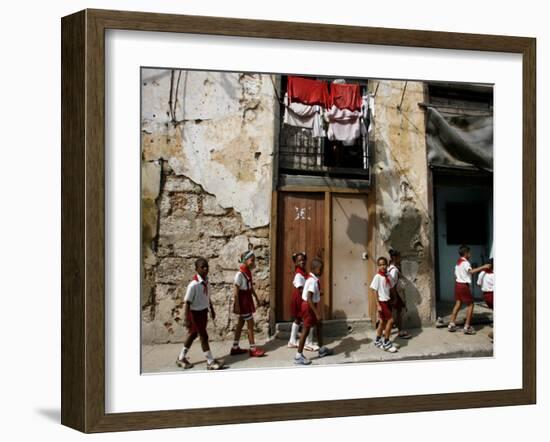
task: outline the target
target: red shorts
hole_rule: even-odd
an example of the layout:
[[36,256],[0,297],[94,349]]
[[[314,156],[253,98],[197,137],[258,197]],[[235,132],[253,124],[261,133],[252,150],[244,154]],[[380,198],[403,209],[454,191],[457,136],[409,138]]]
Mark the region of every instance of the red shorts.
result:
[[292,291],[291,306],[290,304],[291,315],[293,319],[301,320],[302,314],[301,315],[302,303],[302,296],[300,292],[297,288],[294,288],[293,293]]
[[314,312],[309,305],[307,301],[302,301],[301,310],[301,319],[302,317],[304,327],[310,328],[315,326],[318,322],[317,318]]
[[252,314],[255,312],[255,308],[252,294],[252,290],[239,290],[238,299],[240,311],[238,314],[241,316],[247,316]]
[[494,292],[483,292],[483,298],[490,309],[493,309],[494,301]]
[[391,301],[379,301],[379,304],[381,308],[378,312],[380,320],[385,321],[392,319],[392,310]]
[[207,322],[208,318],[208,309],[198,310],[200,311],[189,310],[189,314],[188,318],[190,322],[189,332],[192,334],[197,333],[201,334],[206,333]]
[[470,284],[466,283],[455,282],[455,299],[456,301],[460,301],[466,303],[473,303],[473,297],[470,288]]

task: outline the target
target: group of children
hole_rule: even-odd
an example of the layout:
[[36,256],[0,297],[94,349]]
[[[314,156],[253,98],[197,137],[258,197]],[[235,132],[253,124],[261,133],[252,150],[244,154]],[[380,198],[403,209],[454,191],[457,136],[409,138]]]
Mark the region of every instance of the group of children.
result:
[[[292,257],[295,267],[295,272],[292,283],[291,313],[293,320],[288,347],[297,349],[293,362],[298,365],[308,365],[312,363],[304,354],[304,350],[318,353],[319,358],[333,354],[331,350],[323,345],[321,289],[320,280],[323,273],[323,262],[318,258],[312,259],[309,275],[306,271],[307,256],[305,252],[296,252]],[[379,348],[392,353],[397,352],[397,348],[390,339],[394,323],[397,328],[397,338],[411,339],[410,333],[402,329],[402,313],[406,308],[403,291],[399,286],[401,256],[398,250],[389,250],[390,260],[381,256],[377,261],[377,272],[374,276],[370,288],[377,301],[377,313],[378,317],[374,345]],[[200,337],[201,346],[206,358],[208,371],[223,368],[224,360],[214,358],[210,350],[207,329],[208,309],[214,321],[216,315],[209,296],[208,263],[205,258],[198,258],[195,263],[196,273],[189,284],[184,298],[185,306],[185,324],[188,329],[188,336],[176,361],[177,365],[186,369],[194,367],[186,356],[195,338]],[[254,321],[255,303],[260,304],[253,285],[252,271],[255,267],[255,256],[252,250],[248,250],[241,255],[239,271],[235,275],[233,293],[233,311],[238,317],[230,355],[247,354],[251,357],[260,357],[266,354],[264,350],[256,346],[254,336]],[[449,332],[455,332],[458,328],[455,322],[463,302],[467,307],[464,334],[476,334],[471,324],[473,313],[473,299],[470,287],[471,274],[480,273],[477,283],[481,288],[486,303],[492,310],[494,284],[493,261],[474,269],[469,262],[470,248],[464,245],[459,248],[459,258],[455,267],[455,304],[448,327]],[[247,326],[249,349],[243,349],[238,345],[245,322]],[[318,345],[313,342],[313,330],[316,330]]]

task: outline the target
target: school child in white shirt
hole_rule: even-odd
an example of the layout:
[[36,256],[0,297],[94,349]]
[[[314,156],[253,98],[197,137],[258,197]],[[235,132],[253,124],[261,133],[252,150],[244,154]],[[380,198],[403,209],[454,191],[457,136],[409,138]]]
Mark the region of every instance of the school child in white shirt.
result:
[[319,345],[318,356],[323,357],[333,354],[332,350],[329,349],[323,345],[322,318],[322,310],[320,288],[320,283],[319,279],[323,273],[323,262],[317,258],[313,258],[311,266],[311,271],[308,278],[305,283],[302,294],[302,299],[301,316],[303,323],[303,332],[300,338],[297,352],[294,359],[295,364],[300,365],[307,365],[312,364],[310,360],[304,356],[303,352],[307,336],[312,328],[316,326]]
[[[492,257],[489,261],[489,267],[485,270],[480,273],[477,282],[478,286],[480,286],[482,291],[484,300],[487,306],[492,310],[494,306],[494,267],[493,260]],[[493,341],[493,333],[492,330],[489,334],[490,341]]]
[[185,324],[188,329],[188,336],[180,353],[176,361],[177,366],[187,369],[192,368],[193,364],[187,359],[187,354],[193,342],[200,335],[201,346],[207,361],[207,370],[216,370],[222,368],[224,361],[215,359],[210,351],[209,342],[209,337],[207,331],[208,309],[210,309],[213,321],[216,316],[213,306],[209,297],[209,284],[207,279],[209,268],[207,260],[201,257],[195,261],[195,268],[197,273],[189,284],[184,298],[185,306],[184,316],[185,318]]
[[403,339],[409,339],[413,336],[402,328],[402,311],[407,310],[406,305],[401,293],[398,290],[398,283],[401,272],[400,267],[401,259],[401,255],[399,251],[392,249],[389,250],[390,259],[390,264],[387,270],[388,276],[390,277],[391,285],[390,295],[392,299],[393,315],[396,327],[398,332],[396,337]]
[[448,331],[455,332],[458,328],[455,323],[457,316],[463,302],[467,305],[467,312],[463,332],[468,335],[472,335],[477,333],[471,325],[473,314],[474,305],[470,286],[471,282],[471,275],[479,272],[488,268],[488,265],[481,266],[476,268],[472,268],[469,259],[471,257],[470,248],[465,245],[461,245],[458,250],[459,258],[455,266],[455,305],[453,309],[448,327]]
[[[290,348],[298,348],[299,342],[299,330],[302,323],[301,313],[302,299],[302,294],[305,283],[308,276],[306,272],[306,268],[307,256],[305,252],[298,252],[291,255],[295,266],[295,272],[292,283],[293,288],[290,307],[293,320],[290,337],[287,346]],[[318,351],[319,347],[313,343],[313,327],[308,335],[304,349],[310,351]]]
[[[254,336],[254,322],[253,315],[255,308],[253,297],[258,305],[259,301],[254,289],[253,284],[251,269],[255,268],[255,255],[251,249],[241,254],[241,265],[239,271],[235,274],[234,285],[233,310],[238,316],[238,321],[236,325],[233,345],[230,351],[230,355],[237,355],[247,353],[252,357],[260,357],[265,355],[265,351],[256,346]],[[250,346],[249,350],[240,348],[239,343],[242,329],[246,321],[248,332],[248,338]]]
[[376,332],[376,337],[374,343],[375,346],[391,353],[397,352],[397,348],[393,344],[390,339],[391,332],[394,321],[392,314],[392,305],[390,293],[391,285],[391,281],[387,272],[388,262],[385,257],[379,257],[377,261],[378,272],[375,275],[371,283],[370,288],[376,297],[378,310],[379,320]]

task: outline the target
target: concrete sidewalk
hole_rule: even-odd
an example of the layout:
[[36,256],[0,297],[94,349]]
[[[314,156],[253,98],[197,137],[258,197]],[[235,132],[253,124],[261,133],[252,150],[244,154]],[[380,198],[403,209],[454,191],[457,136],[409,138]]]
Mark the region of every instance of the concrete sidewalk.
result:
[[[446,328],[426,328],[410,330],[413,339],[405,340],[392,338],[399,351],[393,354],[384,351],[375,347],[373,341],[375,334],[374,330],[363,332],[354,332],[342,337],[329,337],[325,339],[325,345],[334,351],[334,355],[319,359],[316,352],[304,352],[314,365],[358,363],[426,359],[436,359],[470,357],[489,357],[493,355],[493,346],[487,335],[493,328],[486,324],[477,324],[476,327],[477,335],[465,335],[460,331],[449,333]],[[265,357],[251,358],[246,355],[230,356],[229,352],[231,345],[230,341],[214,342],[210,344],[214,357],[224,359],[228,369],[274,368],[295,366],[293,360],[296,350],[287,348],[287,339],[273,339],[266,342],[257,342],[268,353]],[[188,357],[195,367],[187,370],[177,367],[175,361],[182,347],[182,344],[145,345],[142,349],[142,373],[175,372],[183,371],[192,372],[206,370],[206,365],[198,338],[193,344]],[[243,337],[240,344],[244,348],[248,348],[248,341]]]

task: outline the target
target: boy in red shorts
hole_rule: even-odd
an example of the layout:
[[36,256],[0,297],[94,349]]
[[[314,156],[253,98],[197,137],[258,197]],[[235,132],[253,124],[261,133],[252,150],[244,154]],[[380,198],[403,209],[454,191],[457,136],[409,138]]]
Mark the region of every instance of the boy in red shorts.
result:
[[294,359],[294,363],[298,365],[308,365],[312,362],[304,356],[303,352],[307,338],[312,328],[316,327],[317,335],[319,346],[318,353],[319,357],[324,357],[333,354],[333,351],[323,345],[323,337],[322,326],[320,282],[319,279],[323,273],[323,262],[317,258],[313,258],[311,266],[311,272],[305,283],[302,293],[302,300],[301,315],[303,327],[303,332],[300,338],[297,352]]
[[208,310],[209,308],[213,319],[215,319],[215,312],[209,297],[209,285],[207,277],[209,269],[207,259],[200,257],[195,262],[196,275],[188,286],[184,299],[185,305],[185,324],[188,329],[188,336],[180,353],[176,361],[177,366],[187,369],[192,368],[193,364],[187,359],[187,354],[193,342],[200,335],[201,346],[207,361],[207,370],[216,370],[222,368],[224,362],[213,358],[209,345],[209,337],[206,329],[208,318]]
[[[493,310],[494,304],[494,266],[492,257],[489,261],[489,268],[481,272],[480,272],[477,283],[480,286],[483,293],[483,298],[488,308]],[[492,330],[489,334],[489,339],[493,342],[493,333]]]
[[376,337],[374,343],[375,346],[391,353],[397,352],[397,348],[393,344],[390,339],[391,332],[394,321],[392,313],[392,303],[390,293],[392,285],[389,275],[387,274],[388,260],[384,257],[379,257],[377,261],[378,272],[373,279],[370,288],[376,296],[378,309],[379,321],[376,333]]
[[468,335],[472,335],[476,333],[471,324],[473,313],[474,304],[470,286],[471,284],[471,275],[487,269],[489,265],[480,266],[476,268],[472,268],[469,259],[471,255],[469,246],[461,245],[458,250],[459,254],[459,258],[455,266],[455,305],[453,309],[448,327],[448,332],[455,332],[458,328],[455,323],[459,310],[464,302],[467,306],[467,312],[463,332]]

